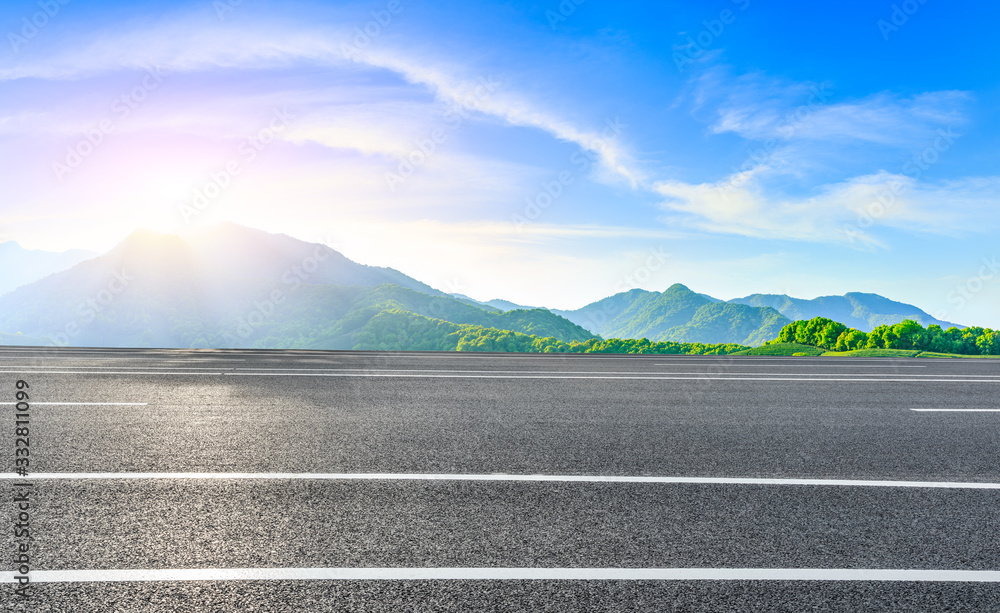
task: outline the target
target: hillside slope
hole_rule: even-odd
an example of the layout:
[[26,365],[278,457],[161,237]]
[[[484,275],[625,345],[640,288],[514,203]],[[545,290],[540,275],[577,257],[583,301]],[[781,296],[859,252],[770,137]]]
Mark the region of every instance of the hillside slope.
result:
[[731,300],[730,303],[761,307],[771,307],[792,320],[806,320],[818,317],[828,318],[854,328],[868,332],[880,325],[892,325],[907,319],[918,321],[922,326],[939,325],[943,328],[962,327],[958,324],[939,320],[915,306],[891,300],[877,294],[852,292],[841,296],[824,296],[809,300],[794,298],[786,295],[764,294],[755,294],[742,298]]
[[774,337],[789,320],[771,308],[725,303],[692,291],[682,284],[674,284],[662,293],[636,289],[614,295],[574,311],[554,311],[571,321],[605,338],[647,338],[654,341],[759,344]]

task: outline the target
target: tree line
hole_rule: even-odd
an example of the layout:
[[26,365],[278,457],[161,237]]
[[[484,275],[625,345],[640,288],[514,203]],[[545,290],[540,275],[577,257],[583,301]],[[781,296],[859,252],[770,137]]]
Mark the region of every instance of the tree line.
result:
[[553,337],[542,337],[513,331],[468,324],[458,324],[425,317],[400,309],[392,309],[381,312],[370,320],[359,334],[354,349],[499,352],[546,353],[612,353],[647,354],[726,355],[750,348],[737,344],[706,344],[700,343],[656,342],[645,339],[602,339],[597,337],[582,341],[566,342]]
[[919,323],[909,319],[893,325],[881,325],[866,333],[827,318],[818,317],[810,320],[799,320],[786,325],[780,332],[775,342],[787,343],[791,342],[815,346],[833,351],[850,351],[862,349],[898,349],[969,355],[1000,355],[1000,331],[978,327],[942,329],[940,325],[931,325],[925,328]]

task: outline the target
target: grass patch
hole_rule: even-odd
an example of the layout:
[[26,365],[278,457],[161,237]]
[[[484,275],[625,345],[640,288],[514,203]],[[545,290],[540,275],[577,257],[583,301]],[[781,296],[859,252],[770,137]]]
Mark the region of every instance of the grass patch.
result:
[[917,357],[924,358],[954,358],[977,359],[1000,359],[1000,356],[994,355],[970,355],[956,354],[932,352],[926,352],[926,351],[919,354]]
[[825,351],[820,355],[832,357],[915,357],[923,352],[916,350],[886,349],[861,349],[857,350],[844,352]]
[[731,355],[752,355],[775,356],[791,356],[795,355],[810,356],[818,356],[823,354],[824,350],[818,348],[813,346],[795,343],[776,343],[745,350]]

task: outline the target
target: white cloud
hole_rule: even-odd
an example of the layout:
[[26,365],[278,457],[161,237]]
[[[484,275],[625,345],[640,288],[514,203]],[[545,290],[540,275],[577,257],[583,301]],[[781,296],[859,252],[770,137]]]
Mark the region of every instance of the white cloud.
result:
[[[621,123],[611,116],[601,125],[585,129],[542,108],[539,104],[518,93],[510,75],[505,77],[471,67],[446,63],[410,48],[394,47],[391,32],[383,34],[361,49],[353,44],[354,30],[343,23],[330,27],[293,28],[279,22],[256,25],[221,23],[212,12],[200,11],[171,21],[162,19],[157,25],[119,33],[95,33],[86,43],[38,53],[25,60],[19,58],[0,65],[0,82],[21,79],[79,79],[121,70],[141,70],[154,66],[167,73],[208,71],[219,68],[250,69],[293,66],[308,63],[346,68],[353,62],[371,68],[388,70],[431,91],[445,107],[455,109],[459,114],[480,113],[500,119],[512,125],[539,129],[558,139],[575,144],[595,155],[605,170],[634,187],[643,179],[620,140]],[[366,152],[383,146],[398,154],[400,144],[386,134],[400,127],[391,125],[377,131],[369,143],[362,142],[357,129],[340,120],[323,125],[315,121],[309,129],[314,138],[302,135],[304,128],[298,128],[298,137],[341,147],[345,142]]]
[[766,179],[767,168],[763,168],[717,183],[690,184],[677,181],[664,181],[656,184],[654,189],[667,198],[662,205],[665,209],[685,214],[687,222],[701,230],[760,238],[849,244],[861,248],[886,247],[878,236],[880,227],[892,227],[927,233],[958,234],[971,230],[990,231],[1000,226],[995,204],[1000,200],[1000,177],[972,178],[931,184],[919,183],[909,176],[882,172],[853,178],[819,187],[812,196],[792,197],[767,188]]
[[834,102],[836,95],[835,85],[827,83],[791,83],[755,73],[733,77],[724,69],[719,68],[707,72],[692,81],[694,106],[699,113],[707,107],[713,108],[709,119],[711,132],[718,134],[730,132],[752,141],[775,139],[781,141],[806,140],[827,143],[864,143],[900,147],[920,143],[937,129],[962,125],[966,120],[966,112],[972,97],[968,92],[949,90],[927,92],[906,97],[890,92],[881,92],[856,100]]

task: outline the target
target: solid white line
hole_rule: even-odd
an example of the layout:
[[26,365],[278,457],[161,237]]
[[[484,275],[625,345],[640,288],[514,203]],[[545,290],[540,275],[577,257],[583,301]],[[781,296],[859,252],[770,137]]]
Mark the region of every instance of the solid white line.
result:
[[170,358],[163,358],[143,356],[130,356],[123,354],[114,357],[103,354],[95,354],[105,357],[95,357],[95,355],[83,355],[82,357],[66,356],[49,356],[30,354],[15,356],[5,354],[0,356],[1,359],[58,360],[91,361],[131,361],[144,360],[164,362],[202,363],[225,362],[243,362],[248,361],[244,358],[192,358],[188,359]]
[[[927,365],[887,365],[883,364],[877,365],[860,365],[851,363],[837,364],[818,363],[802,364],[791,364],[787,363],[777,364],[739,364],[734,362],[725,365],[729,366],[762,367],[787,367],[791,366],[798,367],[806,367],[829,368],[837,367],[852,368],[927,368]],[[655,363],[654,366],[674,366],[676,363],[665,362],[667,363]],[[705,366],[705,363],[700,364]]]
[[[30,402],[30,406],[147,406],[149,403],[130,403],[108,402]],[[0,405],[7,406],[12,406],[16,404],[12,402],[2,402]]]
[[499,374],[556,375],[588,374],[597,375],[645,375],[650,377],[671,376],[699,377],[703,374],[722,376],[753,376],[776,377],[783,376],[800,378],[805,377],[844,377],[848,376],[869,377],[903,377],[907,378],[920,377],[945,377],[950,378],[965,377],[998,379],[998,375],[960,375],[938,374],[852,373],[784,373],[755,372],[725,373],[718,372],[710,373],[688,372],[640,371],[614,371],[606,372],[596,371],[506,370],[481,369],[465,370],[439,369],[394,369],[372,368],[278,368],[263,369],[251,368],[239,368],[230,372],[254,374],[259,371],[302,372],[337,372],[350,373],[354,372],[371,373],[440,373]]
[[[463,567],[356,568],[226,568],[178,569],[35,570],[30,573],[32,583],[221,581],[538,581],[831,581],[956,582],[1000,582],[1000,571],[891,569],[795,568],[518,568]],[[0,583],[14,583],[14,572],[5,572],[0,575]]]
[[96,370],[80,371],[63,371],[41,370],[26,371],[24,370],[0,370],[0,373],[11,374],[92,374],[115,375],[160,375],[183,376],[218,376],[224,374],[221,372],[188,372],[166,371],[143,372],[129,371]]
[[490,474],[381,473],[241,473],[171,472],[153,473],[133,472],[111,473],[39,473],[20,476],[14,473],[0,473],[0,480],[232,480],[336,480],[437,481],[524,482],[630,483],[647,484],[688,484],[868,487],[958,489],[977,489],[1000,490],[1000,483],[978,482],[915,481],[784,478],[696,477],[594,475],[523,475],[496,473]]
[[[886,377],[902,377],[906,380],[921,377],[925,378],[938,377],[935,381],[966,381],[962,377],[1000,380],[996,375],[900,374],[865,373],[852,375],[859,379],[842,379],[852,374],[836,373],[771,373],[765,372],[713,373],[716,377],[710,377],[697,372],[617,371],[606,373],[598,371],[552,371],[496,370],[407,369],[357,368],[243,368],[224,373],[216,372],[219,368],[180,368],[162,367],[163,370],[135,372],[126,369],[150,367],[124,367],[116,366],[114,371],[94,369],[94,366],[64,367],[82,370],[70,370],[0,371],[10,373],[37,374],[123,374],[192,375],[287,376],[375,376],[446,377],[464,374],[470,377],[479,376],[494,378],[549,378],[569,378],[555,375],[589,375],[580,378],[626,378],[658,379],[678,377],[685,379],[713,380],[726,379],[745,380],[736,377],[763,377],[769,380],[824,380],[829,377],[836,377],[835,381],[880,380],[893,380]],[[807,377],[822,377],[825,379],[811,379]],[[211,370],[214,372],[200,372],[204,370]]]
[[911,408],[911,411],[920,412],[1000,412],[1000,409],[946,409],[924,408]]
[[164,371],[202,371],[206,370],[217,371],[221,368],[233,368],[233,366],[220,365],[206,366],[174,366],[150,364],[139,366],[128,366],[116,365],[108,367],[91,365],[83,365],[79,366],[67,365],[53,366],[37,365],[29,366],[39,372],[53,372],[54,370],[75,369],[71,372],[77,372],[81,370],[95,370],[105,368],[112,368],[116,370],[125,370],[160,369]]
[[841,382],[873,382],[878,383],[891,382],[936,383],[1000,383],[1000,378],[978,379],[922,379],[913,377],[901,378],[845,378],[841,375],[832,375],[839,378],[821,378],[811,375],[804,377],[778,376],[756,377],[732,376],[698,376],[693,373],[689,376],[661,376],[653,374],[649,376],[579,375],[554,375],[540,374],[534,375],[490,374],[486,371],[482,374],[422,374],[409,372],[393,373],[362,372],[356,373],[341,372],[333,373],[299,373],[295,372],[275,373],[231,372],[224,373],[225,376],[294,377],[342,377],[405,378],[471,378],[494,379],[554,379],[577,380],[583,379],[602,380],[684,380],[707,381],[818,381]]
[[[578,380],[582,379],[603,380],[646,380],[741,381],[755,381],[759,382],[782,381],[859,382],[961,383],[1000,383],[1000,378],[961,379],[943,378],[919,378],[927,375],[904,375],[893,378],[876,378],[884,375],[869,375],[865,378],[849,378],[845,375],[818,376],[814,375],[768,375],[751,377],[741,376],[708,376],[692,373],[681,376],[662,376],[654,373],[648,376],[634,375],[619,376],[613,375],[554,375],[541,373],[535,374],[493,374],[489,371],[484,371],[480,374],[427,374],[414,371],[389,372],[245,372],[133,371],[99,370],[60,371],[45,370],[0,370],[2,374],[49,374],[72,375],[192,376],[327,377],[413,378],[470,378],[493,379],[555,379]],[[944,375],[930,375],[939,377]]]
[[437,378],[504,379],[620,380],[673,381],[744,381],[767,382],[779,381],[852,382],[884,383],[889,382],[924,383],[1000,383],[1000,378],[968,379],[922,379],[913,377],[905,378],[845,378],[835,374],[837,378],[776,376],[758,377],[728,376],[659,376],[560,375],[466,374],[436,374],[390,373],[383,374],[367,372],[352,373],[338,372],[334,373],[294,372],[229,372],[125,371],[101,370],[75,371],[54,371],[48,370],[34,371],[12,370],[4,371],[0,369],[0,373],[15,374],[103,375],[160,376],[212,376],[275,377],[357,377],[380,378]]

